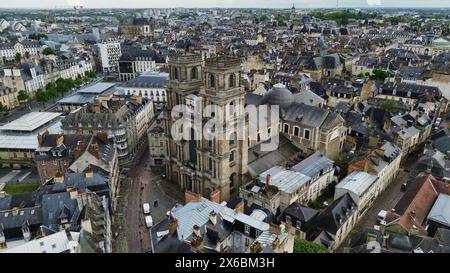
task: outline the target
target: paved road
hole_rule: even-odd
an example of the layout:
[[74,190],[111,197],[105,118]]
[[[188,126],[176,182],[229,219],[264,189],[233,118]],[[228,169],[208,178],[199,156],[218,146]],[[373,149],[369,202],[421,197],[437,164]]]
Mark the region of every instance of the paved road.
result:
[[[130,181],[130,191],[128,197],[128,203],[126,212],[127,230],[127,240],[128,252],[133,253],[137,253],[144,252],[150,249],[150,243],[149,230],[146,228],[142,206],[143,203],[150,203],[152,216],[154,225],[166,217],[166,212],[172,208],[177,203],[182,201],[179,195],[168,192],[172,190],[160,184],[167,182],[161,179],[161,175],[158,173],[151,172],[148,166],[148,153],[146,152],[136,166],[129,171],[127,175]],[[155,207],[153,202],[158,199],[158,207]]]

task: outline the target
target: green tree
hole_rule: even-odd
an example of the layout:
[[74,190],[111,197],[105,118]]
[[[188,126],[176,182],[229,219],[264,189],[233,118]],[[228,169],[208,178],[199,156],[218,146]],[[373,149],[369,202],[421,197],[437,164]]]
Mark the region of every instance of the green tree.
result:
[[323,245],[312,242],[307,241],[298,237],[297,236],[294,240],[294,253],[327,253],[329,252],[327,248]]
[[18,96],[17,97],[20,102],[23,102],[28,100],[29,98],[29,96],[27,92],[23,90],[21,90],[18,92]]
[[384,80],[390,75],[387,72],[380,69],[374,69],[372,72],[371,76],[370,74],[370,79],[375,80],[385,81]]
[[83,82],[81,78],[82,77],[77,77],[74,81],[75,86],[80,86]]
[[46,47],[43,51],[42,53],[45,55],[50,55],[55,54],[55,52],[52,48],[48,47]]
[[6,112],[8,110],[6,106],[4,106],[0,101],[0,112]]
[[37,101],[42,102],[44,106],[47,101],[49,101],[49,98],[47,92],[39,88],[36,92],[35,95]]
[[24,55],[26,59],[29,59],[30,58],[30,54],[27,50]]
[[264,15],[260,16],[259,20],[260,22],[264,22],[268,20],[268,16],[267,15]]
[[381,104],[381,109],[382,109],[390,113],[393,113],[395,110],[395,101],[393,100],[387,100]]
[[20,53],[16,53],[15,58],[16,61],[19,62],[21,60],[22,56]]

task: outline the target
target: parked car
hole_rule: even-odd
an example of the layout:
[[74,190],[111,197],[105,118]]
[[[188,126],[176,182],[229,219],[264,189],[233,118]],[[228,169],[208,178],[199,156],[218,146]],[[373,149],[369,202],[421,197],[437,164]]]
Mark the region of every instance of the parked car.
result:
[[145,203],[144,202],[143,207],[144,214],[150,214],[150,207],[149,203]]
[[153,225],[153,223],[152,216],[149,215],[145,217],[145,221],[147,228],[151,228]]
[[407,183],[405,182],[406,183],[402,183],[401,188],[402,191],[406,191],[407,187]]
[[386,221],[387,211],[383,210],[380,210],[380,211],[377,216],[377,223],[382,224],[380,225],[384,225],[386,224],[385,219]]

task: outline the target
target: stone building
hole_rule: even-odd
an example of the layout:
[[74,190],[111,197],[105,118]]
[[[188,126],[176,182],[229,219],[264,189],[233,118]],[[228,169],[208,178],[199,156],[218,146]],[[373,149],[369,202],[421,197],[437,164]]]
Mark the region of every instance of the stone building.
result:
[[[220,200],[228,200],[231,192],[237,191],[243,174],[247,172],[247,141],[237,140],[235,132],[224,132],[229,135],[206,141],[202,136],[201,140],[177,141],[169,134],[168,157],[170,161],[168,165],[168,173],[171,180],[178,182],[182,190],[190,190],[208,197],[213,190],[220,190]],[[204,68],[201,54],[185,53],[183,54],[170,54],[169,59],[170,76],[168,82],[168,110],[171,111],[174,105],[189,103],[193,104],[200,103],[204,105],[212,105],[221,106],[225,115],[225,105],[244,105],[244,91],[241,85],[241,68],[239,59],[225,56],[206,59]],[[237,124],[237,119],[241,114],[237,108],[236,114],[226,120],[223,125],[231,123]],[[168,118],[168,128],[172,128],[176,119]],[[190,136],[194,136],[196,132],[191,128]]]

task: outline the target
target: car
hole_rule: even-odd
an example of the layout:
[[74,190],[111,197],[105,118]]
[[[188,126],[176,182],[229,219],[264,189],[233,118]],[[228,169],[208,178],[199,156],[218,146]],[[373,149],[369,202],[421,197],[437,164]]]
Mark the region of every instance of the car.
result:
[[406,191],[407,187],[407,183],[405,182],[406,183],[402,183],[401,188],[402,191]]
[[149,203],[145,203],[144,202],[143,207],[144,214],[150,214],[150,207]]
[[153,221],[152,216],[149,215],[145,217],[145,221],[147,228],[151,228],[153,225]]
[[385,224],[386,217],[387,213],[388,212],[384,210],[380,210],[380,211],[377,216],[377,223],[379,223],[383,225],[384,224]]

